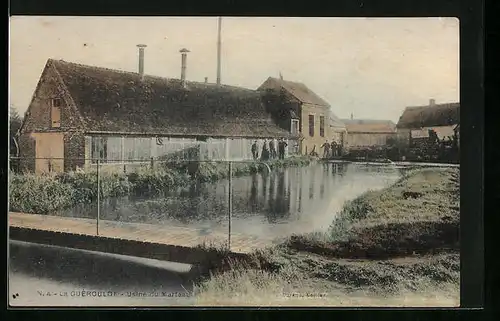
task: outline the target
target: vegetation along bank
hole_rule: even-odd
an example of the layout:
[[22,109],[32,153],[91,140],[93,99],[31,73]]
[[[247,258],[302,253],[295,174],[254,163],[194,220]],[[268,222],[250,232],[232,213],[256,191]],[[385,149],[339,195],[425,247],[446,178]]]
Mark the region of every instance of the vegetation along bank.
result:
[[[435,168],[410,171],[390,187],[377,191],[370,191],[345,204],[327,231],[293,236],[284,242],[267,250],[256,252],[247,262],[211,262],[209,277],[205,276],[198,280],[194,290],[200,304],[288,304],[304,304],[311,301],[315,304],[355,304],[358,297],[358,304],[369,305],[367,298],[373,302],[405,305],[401,298],[417,297],[419,301],[434,305],[436,297],[447,304],[458,303],[460,266],[459,253],[459,169]],[[378,299],[389,298],[400,298],[396,301]],[[421,301],[431,294],[431,301]]]
[[[42,175],[36,175],[28,173],[19,174],[11,172],[9,176],[9,205],[10,211],[41,214],[47,214],[57,210],[68,208],[80,203],[89,203],[97,199],[97,176],[95,171],[76,172]],[[206,162],[197,164],[194,171],[187,165],[175,165],[171,164],[160,166],[154,169],[144,168],[128,173],[100,173],[100,199],[129,195],[133,193],[141,193],[160,194],[166,190],[183,186],[196,182],[213,182],[228,177],[229,163]],[[276,168],[280,168],[309,165],[312,159],[308,157],[292,157],[281,160],[274,160],[263,162],[236,162],[232,164],[232,176],[241,176]]]

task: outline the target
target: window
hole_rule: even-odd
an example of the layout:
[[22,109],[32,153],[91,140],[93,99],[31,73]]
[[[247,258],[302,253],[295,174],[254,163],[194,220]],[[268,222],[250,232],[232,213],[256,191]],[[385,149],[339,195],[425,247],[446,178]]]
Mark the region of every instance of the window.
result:
[[107,163],[121,163],[122,161],[122,137],[108,137],[107,140],[106,144],[107,150],[106,148]]
[[315,121],[314,119],[314,115],[309,115],[309,134],[312,138],[314,135],[314,124],[315,126],[314,122]]
[[[143,161],[150,160],[151,154],[151,138],[135,137],[124,137],[124,154],[125,160],[130,161]],[[165,147],[165,141],[163,139],[164,145]]]
[[320,136],[323,137],[325,136],[325,120],[324,116],[320,116]]
[[292,119],[291,122],[291,132],[293,135],[297,135],[299,131],[299,120],[295,119]]
[[107,137],[92,137],[91,144],[91,153],[92,163],[97,163],[98,158],[100,162],[105,163],[107,162]]
[[60,110],[61,104],[61,99],[57,98],[55,98],[51,100],[51,127],[60,127],[61,124],[60,119],[61,114]]
[[61,99],[59,98],[53,98],[52,101],[52,107],[61,107]]

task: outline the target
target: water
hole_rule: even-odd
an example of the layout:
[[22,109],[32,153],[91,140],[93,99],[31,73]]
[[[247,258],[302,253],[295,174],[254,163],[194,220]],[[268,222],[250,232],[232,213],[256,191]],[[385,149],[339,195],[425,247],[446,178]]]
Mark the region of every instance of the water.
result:
[[[10,241],[9,268],[9,296],[11,305],[30,306],[117,306],[190,305],[195,298],[185,296],[192,289],[186,277],[191,266],[182,264],[62,248]],[[304,233],[328,228],[345,201],[352,199],[369,189],[380,189],[396,181],[404,169],[391,165],[336,164],[317,164],[302,168],[293,168],[232,179],[232,232],[269,237],[284,237],[293,233]],[[227,230],[228,218],[227,181],[220,181],[216,183],[193,185],[155,197],[145,195],[107,200],[101,204],[101,219],[203,228],[210,230]],[[96,204],[87,204],[68,210],[60,211],[57,215],[96,218]]]
[[[340,210],[345,201],[353,198],[370,189],[380,189],[396,181],[401,176],[401,169],[391,166],[349,164],[319,163],[307,167],[283,169],[242,177],[232,178],[232,232],[252,235],[265,238],[284,237],[294,233],[301,233],[325,229],[331,224],[335,214]],[[222,180],[215,183],[196,184],[165,193],[161,196],[139,195],[105,200],[101,203],[100,218],[106,220],[197,228],[222,232],[228,230],[228,180]],[[92,218],[97,218],[97,205],[93,203],[80,205],[71,209],[61,211],[56,215]]]

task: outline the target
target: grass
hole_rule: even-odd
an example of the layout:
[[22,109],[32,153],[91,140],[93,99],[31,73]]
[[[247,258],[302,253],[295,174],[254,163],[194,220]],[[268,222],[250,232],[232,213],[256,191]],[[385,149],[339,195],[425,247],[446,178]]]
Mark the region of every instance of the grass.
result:
[[455,281],[459,276],[459,264],[454,257],[427,258],[413,263],[369,262],[355,262],[325,261],[321,258],[295,256],[295,260],[289,260],[280,272],[274,272],[264,269],[235,268],[218,274],[212,274],[210,278],[196,285],[193,291],[199,305],[327,305],[331,306],[348,305],[369,305],[376,306],[399,305],[458,305],[459,284]]
[[[272,169],[279,168],[286,168],[291,167],[306,166],[310,164],[313,159],[309,157],[291,157],[281,160],[273,160],[261,162],[236,162],[232,163],[232,175],[236,177],[248,175],[253,173],[266,171],[268,170],[267,166]],[[214,181],[228,177],[229,173],[229,166],[227,163],[215,162],[203,162],[198,164],[198,170],[196,177],[199,181],[206,182]]]
[[212,270],[212,277],[197,283],[195,289],[199,302],[211,302],[223,304],[239,304],[246,300],[255,304],[274,302],[279,305],[286,305],[291,303],[302,304],[308,299],[283,297],[283,292],[312,293],[324,293],[328,295],[312,300],[320,305],[337,305],[358,300],[363,305],[372,300],[379,302],[396,302],[402,295],[413,297],[411,302],[424,301],[429,303],[421,293],[433,293],[431,300],[456,304],[458,299],[460,271],[459,240],[459,171],[455,169],[423,169],[409,172],[391,186],[379,191],[370,191],[351,201],[346,203],[327,231],[293,236],[281,244],[263,251],[256,252],[244,262],[233,263],[231,267],[218,267]]
[[[81,203],[89,203],[95,201],[97,197],[97,176],[95,171],[40,175],[36,175],[28,173],[19,174],[11,172],[9,176],[10,210],[29,213],[46,214],[62,209],[71,207]],[[141,168],[129,173],[100,173],[100,199],[129,195],[133,193],[150,194],[160,194],[170,189],[188,185],[194,181],[211,182],[228,177],[228,163],[204,162],[202,163],[187,163],[187,166],[161,166],[153,170],[149,168]],[[233,166],[233,176],[240,176],[267,170],[266,166],[259,162],[235,162]],[[284,160],[276,160],[265,162],[271,168],[299,166],[308,165],[312,160],[307,157],[291,157]]]
[[402,256],[415,253],[423,254],[453,250],[459,251],[459,189],[458,185],[459,173],[457,169],[424,169],[408,173],[389,188],[378,191],[370,191],[347,203],[340,212],[327,233],[316,233],[305,235],[292,236],[287,242],[287,246],[293,249],[304,250],[319,254],[338,257],[347,257],[386,258],[396,256]]
[[444,284],[438,285],[421,283],[421,291],[409,290],[402,290],[397,293],[376,293],[360,289],[348,291],[341,286],[329,285],[311,282],[309,278],[302,283],[302,287],[289,281],[280,274],[272,273],[262,270],[234,270],[218,275],[214,275],[211,280],[196,287],[194,293],[197,305],[204,306],[344,306],[413,306],[459,306],[459,300],[456,294],[458,290],[456,285]]

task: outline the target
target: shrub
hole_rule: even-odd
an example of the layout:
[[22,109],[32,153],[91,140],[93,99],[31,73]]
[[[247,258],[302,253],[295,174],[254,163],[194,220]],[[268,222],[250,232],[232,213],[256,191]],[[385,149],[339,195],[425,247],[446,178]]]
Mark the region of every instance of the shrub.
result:
[[[97,199],[97,176],[95,171],[87,172],[72,172],[46,175],[22,174],[10,173],[10,210],[34,213],[48,213],[80,203],[89,203]],[[185,186],[189,181],[190,176],[186,171],[191,163],[176,164],[168,163],[169,166],[161,166],[156,169],[142,168],[128,174],[102,172],[99,177],[100,183],[99,191],[101,199],[128,195],[132,192],[148,192],[157,194],[173,187]],[[214,162],[202,162],[197,164],[194,178],[202,182],[209,182],[228,177],[228,163]],[[251,173],[267,170],[265,165],[259,162],[234,162],[232,175],[237,176],[247,175]],[[271,167],[285,167],[305,165],[309,164],[311,158],[294,157],[284,160],[277,160],[266,162]]]
[[67,207],[73,205],[73,196],[76,190],[69,184],[59,182],[56,177],[47,175],[39,176],[28,174],[23,175],[11,173],[10,178],[9,201],[9,206],[11,211],[45,214],[61,208]]

